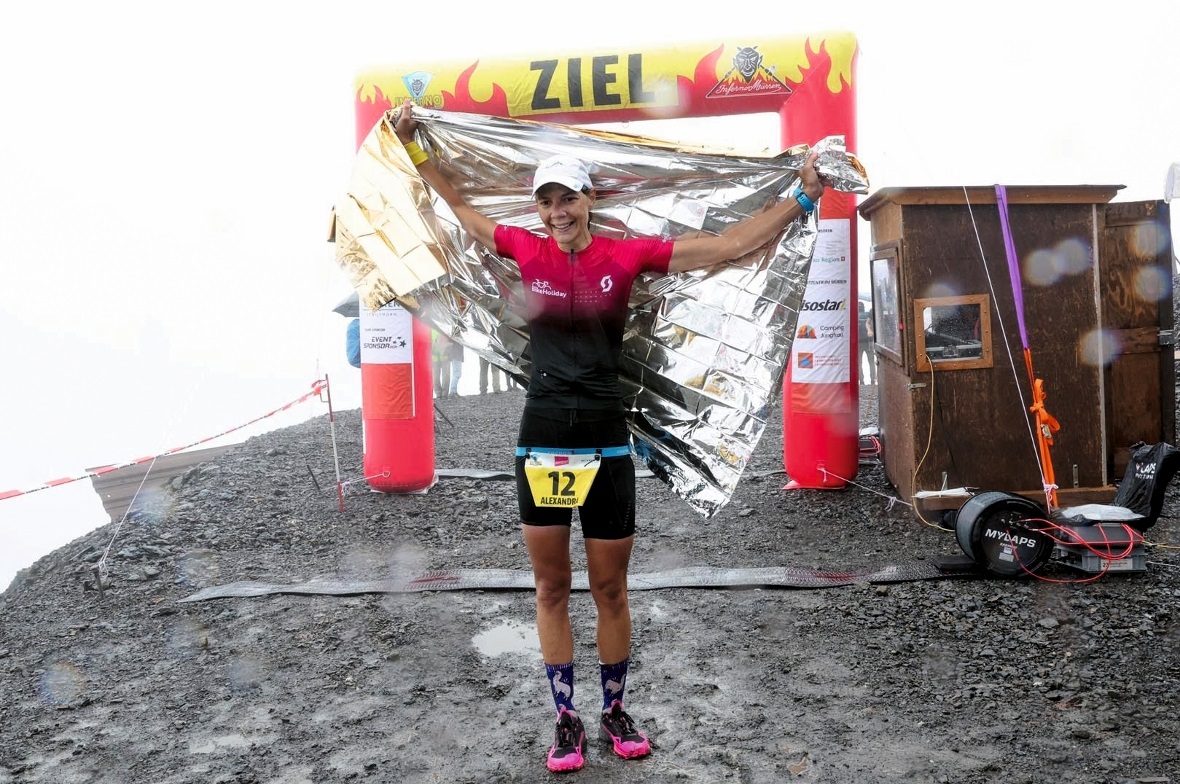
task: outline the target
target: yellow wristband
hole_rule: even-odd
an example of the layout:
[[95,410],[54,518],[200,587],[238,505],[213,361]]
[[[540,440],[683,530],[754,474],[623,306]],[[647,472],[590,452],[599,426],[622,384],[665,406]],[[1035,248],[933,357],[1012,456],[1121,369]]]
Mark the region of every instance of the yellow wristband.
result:
[[415,140],[404,144],[404,148],[410,158],[412,163],[416,167],[420,165],[428,159],[428,155],[419,145]]

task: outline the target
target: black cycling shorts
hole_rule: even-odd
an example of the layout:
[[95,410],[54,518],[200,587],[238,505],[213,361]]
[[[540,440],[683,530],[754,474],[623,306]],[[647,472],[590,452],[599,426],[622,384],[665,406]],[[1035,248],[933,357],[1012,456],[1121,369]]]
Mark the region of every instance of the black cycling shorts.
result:
[[[526,406],[518,435],[518,446],[559,449],[604,448],[624,446],[630,442],[624,413],[618,412],[581,411],[570,409],[539,409]],[[604,457],[583,505],[578,508],[584,538],[612,540],[625,538],[635,533],[635,469],[633,458],[629,455],[614,457]],[[521,520],[527,525],[547,526],[572,524],[572,508],[536,507],[524,470],[525,457],[519,455],[515,460],[515,474]]]

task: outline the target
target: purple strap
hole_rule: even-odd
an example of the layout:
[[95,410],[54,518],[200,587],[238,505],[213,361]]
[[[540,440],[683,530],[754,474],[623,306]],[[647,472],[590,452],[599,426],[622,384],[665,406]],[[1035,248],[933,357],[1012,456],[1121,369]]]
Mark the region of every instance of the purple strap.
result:
[[1014,298],[1019,332],[1023,348],[1028,349],[1029,345],[1025,323],[1023,301],[1023,294],[1019,264],[1009,222],[1006,188],[1001,185],[996,185],[995,190],[1006,255],[1011,286]]

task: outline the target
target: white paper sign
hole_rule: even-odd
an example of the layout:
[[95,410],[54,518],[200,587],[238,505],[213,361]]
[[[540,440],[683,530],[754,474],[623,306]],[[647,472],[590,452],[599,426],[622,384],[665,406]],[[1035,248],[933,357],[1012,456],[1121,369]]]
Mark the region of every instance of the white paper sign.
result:
[[374,312],[361,307],[361,358],[363,364],[413,364],[413,322],[411,314],[395,301]]

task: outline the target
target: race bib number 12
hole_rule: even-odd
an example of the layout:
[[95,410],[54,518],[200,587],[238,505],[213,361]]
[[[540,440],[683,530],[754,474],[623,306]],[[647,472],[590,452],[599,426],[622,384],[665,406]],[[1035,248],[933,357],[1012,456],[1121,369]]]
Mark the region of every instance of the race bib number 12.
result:
[[581,506],[586,498],[601,462],[601,455],[597,453],[576,453],[540,450],[531,447],[526,454],[524,467],[535,505],[539,507],[570,507]]

